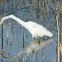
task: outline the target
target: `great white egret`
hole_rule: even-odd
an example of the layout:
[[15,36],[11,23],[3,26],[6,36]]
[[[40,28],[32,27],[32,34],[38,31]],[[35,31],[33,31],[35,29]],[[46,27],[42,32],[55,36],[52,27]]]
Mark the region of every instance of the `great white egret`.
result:
[[51,32],[41,25],[31,21],[25,22],[22,20],[13,15],[8,15],[10,16],[3,17],[0,23],[0,25],[6,20],[10,18],[11,18],[18,22],[19,23],[29,31],[32,35],[32,37],[36,37],[37,39],[37,36],[43,37],[46,36],[52,37],[53,35]]

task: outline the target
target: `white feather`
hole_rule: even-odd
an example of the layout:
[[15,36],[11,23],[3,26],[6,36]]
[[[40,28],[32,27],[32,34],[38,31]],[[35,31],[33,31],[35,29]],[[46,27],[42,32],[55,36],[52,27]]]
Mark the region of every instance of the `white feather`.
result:
[[36,37],[37,39],[37,36],[44,37],[42,36],[47,36],[52,37],[53,35],[51,32],[41,25],[31,21],[25,22],[22,20],[18,18],[13,15],[8,15],[10,16],[3,17],[0,23],[1,24],[7,19],[11,18],[18,22],[19,23],[29,31],[32,35],[32,37]]

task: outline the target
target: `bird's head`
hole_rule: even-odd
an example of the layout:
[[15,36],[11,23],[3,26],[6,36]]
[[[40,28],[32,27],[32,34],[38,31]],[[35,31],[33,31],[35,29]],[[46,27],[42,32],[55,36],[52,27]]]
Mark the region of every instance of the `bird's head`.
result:
[[8,17],[3,17],[0,22],[0,26],[1,25]]
[[14,15],[8,15],[10,16],[3,17],[1,20],[0,25],[6,20],[10,18],[14,17]]

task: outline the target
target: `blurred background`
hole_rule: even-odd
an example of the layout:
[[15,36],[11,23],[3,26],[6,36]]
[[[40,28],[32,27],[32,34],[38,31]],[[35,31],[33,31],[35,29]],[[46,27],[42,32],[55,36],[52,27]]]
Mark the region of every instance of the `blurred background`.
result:
[[[60,61],[62,62],[62,57],[61,59],[62,55],[61,56],[62,52],[62,46],[61,48],[62,40],[62,0],[0,0],[0,20],[3,19],[1,18],[9,15],[12,14],[26,22],[29,21],[33,21],[39,24],[44,26],[45,27],[50,31],[52,32],[54,36],[52,37],[54,38],[46,39],[47,40],[41,39],[32,39],[32,36],[27,29],[26,29],[17,22],[15,20],[11,19],[9,19],[3,23],[0,27],[0,54],[3,54],[1,55],[0,56],[0,62],[58,62],[58,37],[59,35],[59,40],[60,46],[59,44],[60,50]],[[14,56],[18,53],[22,51],[24,49],[25,49],[23,53],[24,54],[22,54],[18,57],[17,58],[12,60],[12,59],[10,60],[6,58],[8,58]],[[59,33],[58,35],[57,23],[56,16],[59,22],[58,25],[59,23]],[[31,53],[27,54],[27,50],[29,49],[32,50]],[[33,45],[37,48],[33,48],[32,46]]]

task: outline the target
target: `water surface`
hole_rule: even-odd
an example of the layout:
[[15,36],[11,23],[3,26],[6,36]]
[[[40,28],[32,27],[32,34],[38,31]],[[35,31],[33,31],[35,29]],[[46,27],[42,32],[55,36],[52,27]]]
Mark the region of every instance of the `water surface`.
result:
[[[3,39],[3,49],[5,53],[2,55],[5,57],[0,57],[0,62],[18,62],[16,61],[23,62],[55,62],[53,61],[57,62],[57,33],[56,18],[56,14],[50,5],[50,3],[48,2],[46,2],[46,17],[45,17],[43,22],[43,17],[44,16],[43,13],[43,8],[42,4],[43,6],[43,1],[41,0],[40,3],[40,8],[37,8],[36,4],[38,4],[36,0],[29,1],[29,0],[26,1],[22,0],[16,0],[18,1],[14,0],[4,0],[5,3],[4,2],[4,6],[3,8],[4,8],[2,11],[2,2],[3,0],[2,0],[0,6],[1,7],[0,12],[0,20],[3,19],[1,18],[10,14],[12,14],[21,19],[25,21],[33,21],[44,26],[50,31],[52,32],[54,36],[52,37],[54,38],[44,39],[32,39],[32,36],[27,29],[26,29],[17,22],[12,19],[9,19],[3,23],[3,33],[2,32],[2,24],[0,27],[0,52],[1,50],[1,43],[3,37]],[[7,59],[12,57],[14,56],[18,53],[19,53],[21,52],[20,56],[18,57],[18,61],[17,59],[9,60]],[[61,36],[62,34],[62,30],[60,27],[61,31]],[[55,2],[53,0],[53,6]],[[60,22],[60,26],[61,28],[61,24]],[[29,50],[29,54],[27,53]],[[61,39],[62,41],[62,36]],[[3,36],[2,38],[2,34]]]

